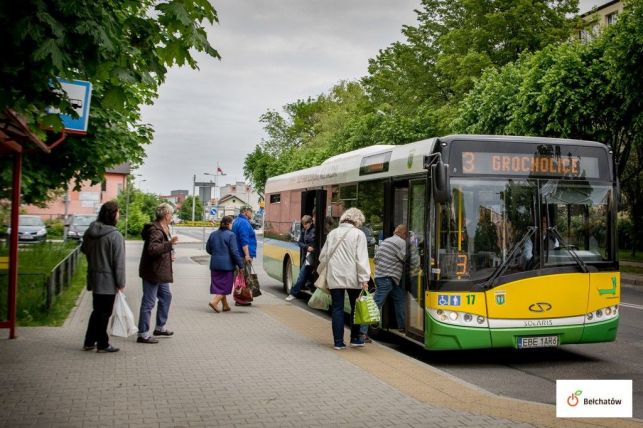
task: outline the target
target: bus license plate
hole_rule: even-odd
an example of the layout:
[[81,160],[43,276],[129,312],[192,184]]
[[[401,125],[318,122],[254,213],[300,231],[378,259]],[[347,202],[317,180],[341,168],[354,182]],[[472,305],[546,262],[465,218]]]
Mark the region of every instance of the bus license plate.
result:
[[551,347],[557,347],[559,344],[559,336],[532,336],[530,337],[518,337],[517,344],[518,349],[532,348]]

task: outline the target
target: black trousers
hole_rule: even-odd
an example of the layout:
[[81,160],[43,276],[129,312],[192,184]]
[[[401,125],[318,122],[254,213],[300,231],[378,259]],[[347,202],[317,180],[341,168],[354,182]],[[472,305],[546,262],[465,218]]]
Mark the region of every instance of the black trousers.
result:
[[115,298],[115,294],[97,294],[93,293],[93,311],[89,319],[88,326],[84,342],[84,346],[92,346],[96,344],[98,349],[106,349],[109,345],[109,338],[106,331],[109,319],[112,313]]

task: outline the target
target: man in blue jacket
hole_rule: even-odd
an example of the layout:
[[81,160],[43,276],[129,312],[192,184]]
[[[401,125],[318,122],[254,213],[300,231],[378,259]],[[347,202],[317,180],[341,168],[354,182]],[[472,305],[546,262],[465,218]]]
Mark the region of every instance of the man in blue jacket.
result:
[[246,264],[252,264],[252,259],[256,257],[256,250],[257,244],[255,231],[249,221],[252,217],[252,208],[249,206],[245,206],[241,208],[240,214],[234,222],[233,224],[232,231],[236,236],[239,250],[241,257],[245,259]]
[[[252,208],[249,206],[245,206],[240,209],[240,214],[234,222],[232,227],[232,231],[235,235],[237,240],[240,255],[244,260],[246,265],[250,265],[252,263],[252,259],[256,257],[256,249],[257,245],[256,236],[254,229],[249,221],[252,217]],[[235,301],[235,306],[248,306],[252,304],[250,302],[243,304]]]

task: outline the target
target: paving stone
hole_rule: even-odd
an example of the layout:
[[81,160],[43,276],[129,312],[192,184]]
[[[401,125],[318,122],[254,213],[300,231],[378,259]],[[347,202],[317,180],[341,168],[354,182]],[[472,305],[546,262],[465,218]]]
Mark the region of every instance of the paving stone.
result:
[[[0,427],[33,426],[122,426],[141,427],[208,426],[253,427],[326,426],[375,427],[406,426],[533,426],[529,420],[503,416],[513,414],[497,405],[493,413],[482,414],[422,398],[427,392],[415,393],[408,386],[417,384],[405,373],[425,370],[418,363],[374,343],[361,350],[350,349],[340,353],[332,350],[330,322],[285,302],[281,294],[272,294],[278,284],[265,275],[257,263],[257,270],[266,291],[249,307],[233,307],[231,312],[215,314],[208,307],[210,274],[208,267],[191,261],[190,256],[204,255],[203,251],[178,246],[169,326],[176,334],[153,345],[135,343],[135,337],[110,339],[121,351],[112,355],[80,351],[91,308],[91,294],[85,292],[63,327],[18,327],[16,340],[0,339]],[[141,242],[129,241],[127,245],[127,300],[137,319],[141,295],[140,279],[137,275]],[[453,383],[452,397],[457,397],[463,387],[462,383]],[[378,367],[367,364],[368,359],[381,361]],[[378,371],[385,366],[389,374]]]

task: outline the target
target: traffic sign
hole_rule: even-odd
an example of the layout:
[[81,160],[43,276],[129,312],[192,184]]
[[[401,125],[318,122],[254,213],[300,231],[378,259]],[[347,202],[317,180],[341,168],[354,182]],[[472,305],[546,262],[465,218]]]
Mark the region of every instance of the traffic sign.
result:
[[87,128],[92,89],[92,85],[89,81],[73,80],[69,80],[58,78],[62,88],[65,91],[74,110],[79,118],[75,118],[68,114],[60,114],[60,117],[66,130],[81,132],[86,132]]
[[217,209],[213,207],[213,208],[210,209],[210,215],[216,216],[217,214]]

